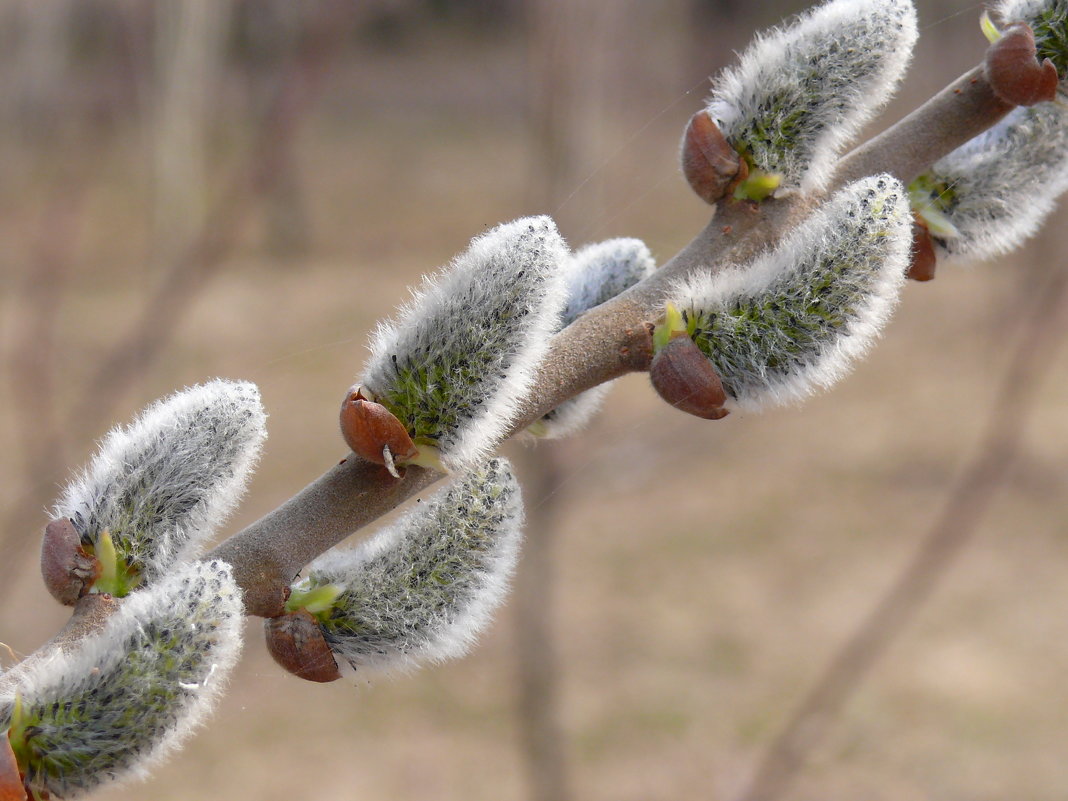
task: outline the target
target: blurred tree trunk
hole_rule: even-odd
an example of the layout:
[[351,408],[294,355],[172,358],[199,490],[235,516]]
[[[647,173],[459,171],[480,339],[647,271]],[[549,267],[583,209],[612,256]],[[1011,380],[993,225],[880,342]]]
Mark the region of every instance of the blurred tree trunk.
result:
[[183,0],[155,4],[156,19],[153,152],[154,160],[153,224],[154,228],[154,262],[158,272],[181,257],[203,231],[208,205],[207,167],[207,146],[210,129],[212,89],[221,78],[225,39],[230,7],[224,0]]
[[[526,6],[529,62],[528,109],[532,143],[529,208],[553,215],[566,237],[579,226],[588,231],[595,227],[598,199],[606,194],[597,182],[583,184],[603,158],[607,99],[618,87],[619,73],[611,68],[619,56],[619,31],[626,23],[631,0],[603,4],[594,0],[533,0]],[[560,719],[555,596],[555,535],[567,505],[565,486],[568,443],[547,442],[525,452],[520,464],[529,503],[524,551],[515,585],[514,608],[519,725],[530,801],[565,801],[572,798],[566,754],[566,739]],[[581,185],[583,189],[583,220],[570,220],[568,199]]]
[[[308,24],[308,9],[289,0],[262,0],[253,6],[243,6],[242,26],[245,51],[242,60],[246,75],[248,94],[254,107],[253,114],[261,117],[273,99],[278,68],[299,49]],[[290,150],[277,164],[271,190],[264,198],[264,243],[268,254],[280,261],[292,260],[308,251],[310,237],[310,225],[306,202],[302,191],[295,154]],[[361,6],[356,18],[365,11]]]
[[29,138],[36,138],[46,133],[56,123],[70,52],[70,40],[71,0],[50,0],[44,3],[33,0],[21,0],[9,9],[5,19],[21,34],[16,37],[15,45],[17,54],[13,72],[15,108],[20,130]]

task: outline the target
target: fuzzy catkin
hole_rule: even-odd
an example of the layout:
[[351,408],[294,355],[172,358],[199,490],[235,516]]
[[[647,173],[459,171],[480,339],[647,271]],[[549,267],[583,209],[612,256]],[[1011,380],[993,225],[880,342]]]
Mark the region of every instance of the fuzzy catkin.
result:
[[443,272],[427,280],[394,321],[381,324],[373,337],[372,354],[360,382],[406,426],[416,446],[430,445],[439,449],[442,464],[451,471],[479,463],[506,434],[533,379],[535,369],[546,352],[550,336],[558,329],[566,291],[562,267],[569,253],[551,218],[529,217],[496,227],[478,238]]
[[107,782],[146,775],[149,768],[179,746],[209,713],[240,651],[243,610],[239,591],[225,562],[182,564],[150,587],[131,594],[100,631],[78,645],[30,668],[14,689],[0,698],[0,733],[11,725],[16,693],[21,704],[30,761],[26,768],[28,785],[60,799],[74,798]]
[[714,276],[700,276],[682,284],[670,299],[682,312],[689,334],[714,366],[730,399],[727,405],[750,409],[797,400],[834,383],[846,372],[851,362],[868,349],[892,311],[909,262],[911,240],[909,204],[902,184],[887,174],[863,179],[845,187],[783,239],[778,247],[746,267],[732,269]]
[[154,581],[177,562],[195,556],[206,538],[220,525],[240,499],[266,436],[265,416],[258,389],[253,383],[215,380],[176,393],[149,406],[130,426],[111,430],[84,472],[70,483],[54,507],[53,517],[70,519],[86,544],[96,545],[102,532],[109,531],[119,554],[146,581]]
[[567,326],[585,312],[613,298],[650,275],[656,269],[655,261],[645,243],[636,238],[618,238],[595,243],[582,247],[571,256],[564,269],[567,282],[567,303],[562,316],[561,327]]
[[296,587],[302,591],[329,584],[344,587],[330,611],[320,616],[322,631],[333,652],[356,668],[403,669],[464,654],[504,597],[517,560],[523,516],[519,487],[506,460],[496,459],[460,477],[395,523],[355,549],[328,552],[310,565],[307,580]]
[[[640,240],[632,238],[618,238],[585,246],[573,254],[565,268],[568,276],[568,302],[562,318],[562,327],[566,327],[585,312],[613,298],[650,275],[657,266],[647,246]],[[583,428],[600,408],[610,388],[610,382],[590,389],[564,402],[549,412],[531,427],[531,432],[542,438],[553,439],[568,436]]]
[[742,55],[738,65],[725,71],[715,82],[706,108],[729,142],[761,170],[782,176],[782,188],[809,192],[824,189],[831,176],[838,153],[889,99],[908,65],[917,35],[915,10],[910,0],[832,0],[799,16],[793,23],[760,36]]
[[922,217],[933,208],[942,226],[932,225],[931,232],[940,260],[947,262],[995,258],[1013,250],[1034,234],[1054,207],[1057,199],[1068,187],[1068,110],[1055,103],[1041,103],[1031,107],[1018,107],[992,128],[950,153],[912,183],[910,190],[914,205]]

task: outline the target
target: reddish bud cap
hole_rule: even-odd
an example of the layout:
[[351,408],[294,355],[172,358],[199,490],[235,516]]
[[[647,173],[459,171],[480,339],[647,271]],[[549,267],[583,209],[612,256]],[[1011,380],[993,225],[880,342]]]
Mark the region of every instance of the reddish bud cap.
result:
[[650,369],[650,378],[655,389],[662,398],[677,409],[705,419],[720,419],[729,413],[722,405],[728,400],[720,379],[712,365],[689,336],[682,334],[674,337],[654,356]]
[[913,238],[910,265],[907,274],[908,279],[923,282],[934,280],[937,261],[933,240],[927,226],[918,216],[914,215],[913,228]]
[[101,574],[102,567],[99,561],[84,550],[79,533],[69,519],[61,518],[50,522],[46,527],[42,545],[41,567],[44,583],[51,594],[63,605],[74,605],[80,597],[88,593],[93,584]]
[[6,732],[0,732],[0,801],[27,801],[28,795],[19,771],[16,759]]
[[358,388],[350,391],[341,407],[340,416],[341,431],[346,442],[353,452],[370,462],[386,465],[383,449],[388,447],[394,461],[400,463],[413,459],[419,452],[401,421],[384,406],[378,403],[364,399]]
[[265,620],[265,634],[268,651],[277,663],[291,673],[303,679],[315,682],[329,682],[342,678],[337,664],[316,618],[305,610],[302,609]]
[[1056,68],[1050,59],[1038,61],[1034,35],[1031,27],[1022,21],[1010,25],[1000,39],[989,46],[985,58],[985,70],[987,79],[995,94],[1003,101],[1014,105],[1029,106],[1056,99],[1059,80]]
[[694,115],[690,120],[683,137],[681,157],[683,173],[694,192],[708,203],[714,204],[726,196],[741,181],[748,176],[748,168],[745,162],[728,142],[707,111],[701,111]]

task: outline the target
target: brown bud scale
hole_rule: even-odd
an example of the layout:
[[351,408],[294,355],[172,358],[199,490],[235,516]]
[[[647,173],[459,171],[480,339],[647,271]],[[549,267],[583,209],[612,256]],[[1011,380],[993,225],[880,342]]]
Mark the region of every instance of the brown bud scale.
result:
[[418,451],[401,421],[384,406],[378,403],[364,399],[358,388],[352,388],[341,406],[340,417],[341,431],[347,444],[355,453],[368,461],[382,465],[388,464],[382,450],[388,447],[392,460],[401,465],[418,455]]
[[662,398],[677,409],[704,419],[721,419],[729,413],[723,406],[727,398],[720,379],[713,366],[689,336],[679,331],[654,357],[650,369],[650,378],[655,389]]
[[1059,81],[1056,68],[1050,59],[1038,61],[1034,35],[1030,26],[1022,22],[1010,24],[1000,39],[990,45],[985,56],[985,73],[992,89],[999,99],[1014,105],[1029,106],[1056,98]]
[[60,603],[70,606],[75,604],[79,598],[88,593],[93,584],[100,575],[102,567],[96,557],[89,554],[83,548],[80,535],[69,519],[61,518],[47,524],[42,544],[41,559],[41,569],[45,586]]
[[264,629],[268,651],[277,663],[291,673],[305,680],[324,683],[342,678],[337,663],[315,617],[305,610],[302,609],[265,620]]
[[28,797],[22,778],[19,771],[16,759],[6,732],[0,732],[0,801],[27,801]]
[[707,111],[701,111],[694,115],[690,120],[683,137],[681,157],[683,173],[694,192],[709,204],[714,204],[729,194],[739,182],[748,176],[748,168],[745,162],[728,142]]
[[910,265],[907,274],[908,279],[923,282],[934,280],[937,262],[933,240],[928,227],[918,215],[914,215],[912,231],[913,237]]

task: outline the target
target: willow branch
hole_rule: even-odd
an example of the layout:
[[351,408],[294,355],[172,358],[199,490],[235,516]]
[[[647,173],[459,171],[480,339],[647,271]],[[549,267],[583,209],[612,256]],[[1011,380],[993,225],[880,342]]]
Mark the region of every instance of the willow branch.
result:
[[[646,325],[660,316],[666,289],[697,270],[713,271],[745,262],[780,237],[806,213],[810,205],[795,196],[758,204],[730,201],[720,205],[711,221],[694,240],[650,277],[613,300],[585,314],[551,340],[550,352],[511,432],[516,434],[564,401],[589,388],[631,372],[647,370],[651,358]],[[280,613],[286,588],[303,565],[359,528],[372,522],[440,477],[432,471],[411,467],[401,480],[388,480],[385,471],[352,455],[274,511],[227,540],[208,556],[229,560],[244,591],[247,613],[269,617]],[[843,158],[835,181],[840,184],[875,173],[890,172],[905,181],[1003,118],[1012,107],[995,98],[979,66],[958,79],[905,118]]]
[[855,149],[842,159],[834,177],[839,186],[869,175],[885,172],[895,176],[906,185],[931,165],[961,145],[993,126],[1015,107],[996,97],[986,78],[983,65],[979,65],[967,72],[896,124]]
[[[553,338],[548,356],[540,367],[533,391],[523,405],[510,433],[519,432],[564,401],[589,388],[631,372],[647,370],[651,356],[646,325],[660,316],[665,291],[674,283],[698,270],[713,271],[748,260],[777,240],[805,214],[815,200],[792,196],[759,204],[731,201],[722,203],[707,226],[689,244],[652,276],[608,303],[591,310]],[[270,617],[279,614],[290,582],[306,563],[442,477],[433,471],[411,466],[399,481],[351,453],[285,503],[222,543],[206,557],[228,560],[245,595],[247,613]],[[994,97],[979,67],[965,75],[882,134],[843,158],[836,181],[887,171],[906,179],[999,121],[1010,108]]]

